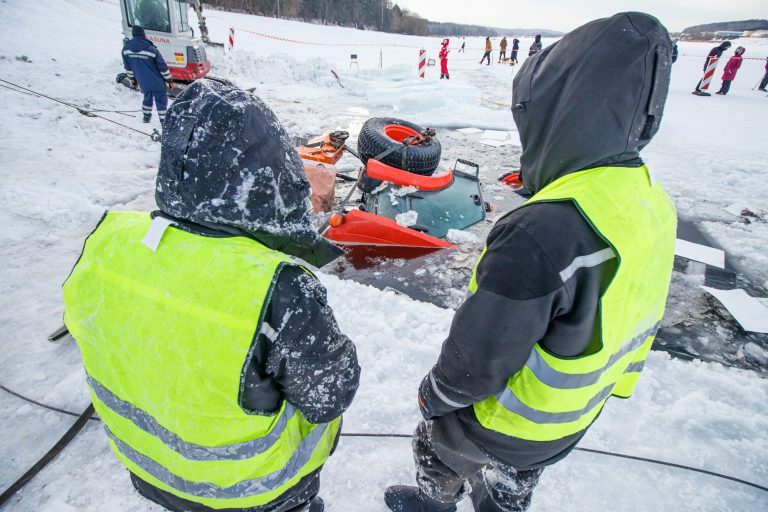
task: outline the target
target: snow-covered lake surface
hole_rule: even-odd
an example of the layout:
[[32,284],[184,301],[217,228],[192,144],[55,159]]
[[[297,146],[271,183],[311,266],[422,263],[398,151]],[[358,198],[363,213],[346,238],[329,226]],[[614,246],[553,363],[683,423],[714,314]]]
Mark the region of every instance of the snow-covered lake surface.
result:
[[[89,403],[78,351],[74,344],[49,345],[45,336],[61,324],[62,305],[59,287],[77,258],[83,241],[106,208],[153,210],[153,189],[160,146],[143,136],[48,101],[0,88],[0,288],[0,384],[44,402],[79,412]],[[209,11],[212,39],[222,41],[230,24],[236,28],[234,52],[209,49],[214,75],[229,78],[244,89],[252,87],[271,105],[292,136],[309,136],[333,129],[348,129],[354,138],[365,118],[390,114],[437,128],[442,141],[450,141],[443,163],[462,155],[480,162],[488,182],[518,164],[519,147],[479,145],[480,134],[462,134],[452,129],[464,127],[516,131],[508,107],[514,67],[479,65],[481,39],[467,39],[467,54],[460,54],[454,40],[450,82],[438,80],[438,70],[430,67],[426,81],[416,79],[417,47],[424,47],[435,59],[440,40],[378,33]],[[768,288],[768,223],[757,221],[748,224],[723,208],[735,205],[764,215],[768,208],[768,97],[751,89],[764,73],[764,60],[746,60],[727,97],[702,98],[691,95],[711,44],[682,42],[661,132],[643,154],[680,209],[731,255],[755,289]],[[687,464],[768,485],[768,381],[755,373],[697,361],[687,362],[654,352],[633,399],[612,401],[581,445]],[[0,78],[71,102],[102,110],[139,110],[140,97],[116,84],[122,39],[118,6],[100,0],[0,0]],[[418,383],[433,363],[452,319],[452,311],[330,275],[321,275],[342,329],[357,343],[363,374],[357,398],[344,420],[347,432],[411,433],[419,418],[415,395]],[[663,511],[768,511],[768,493],[695,473],[577,452],[544,473],[530,510]],[[25,488],[6,508],[16,511],[141,511],[160,510],[134,493],[126,473],[111,453],[99,424],[92,422],[64,453]],[[382,496],[387,484],[413,481],[413,464],[408,440],[344,438],[323,473],[322,495],[329,511],[385,511]],[[35,407],[0,391],[0,489],[4,489],[41,456],[71,424],[72,418]],[[699,297],[682,294],[671,310],[676,316],[700,308]],[[768,57],[767,41],[740,40],[749,57]],[[487,184],[486,199],[502,208],[510,202],[505,190]],[[138,113],[103,115],[143,131]],[[256,32],[317,44],[298,44],[257,36]],[[753,358],[765,357],[764,346],[746,348]],[[458,255],[457,267],[471,266],[471,257]],[[358,54],[359,69],[348,62],[351,53]],[[343,89],[330,72],[338,72]],[[713,338],[726,336],[713,328]],[[467,252],[480,251],[482,241]]]

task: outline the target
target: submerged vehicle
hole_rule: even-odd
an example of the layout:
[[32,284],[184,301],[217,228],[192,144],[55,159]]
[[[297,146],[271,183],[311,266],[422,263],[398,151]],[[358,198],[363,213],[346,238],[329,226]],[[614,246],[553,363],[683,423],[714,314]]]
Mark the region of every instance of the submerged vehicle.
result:
[[[208,59],[204,44],[218,44],[210,42],[205,18],[202,13],[202,0],[120,0],[123,36],[126,40],[132,37],[133,26],[141,26],[146,31],[146,36],[158,49],[167,63],[171,75],[178,86],[173,93],[178,94],[185,86],[195,80],[205,77],[210,71],[211,65]],[[200,36],[196,37],[193,28],[189,25],[188,9],[191,5],[198,17]],[[132,88],[124,73],[119,73],[116,81]]]
[[[439,249],[455,246],[444,239],[451,230],[463,230],[485,219],[487,205],[483,199],[479,177],[479,166],[467,160],[457,160],[453,169],[438,170],[442,148],[433,131],[395,118],[372,118],[365,122],[358,138],[358,153],[346,146],[347,132],[334,132],[300,143],[296,148],[305,163],[305,168],[313,190],[313,204],[328,204],[328,197],[318,198],[316,190],[328,190],[320,180],[326,180],[328,169],[341,178],[354,180],[356,185],[324,226],[324,236],[340,245],[373,245]],[[363,163],[356,179],[335,173],[335,165],[347,151],[356,157]],[[356,191],[360,193],[357,208],[346,209],[347,203]],[[458,170],[458,166],[475,171]]]

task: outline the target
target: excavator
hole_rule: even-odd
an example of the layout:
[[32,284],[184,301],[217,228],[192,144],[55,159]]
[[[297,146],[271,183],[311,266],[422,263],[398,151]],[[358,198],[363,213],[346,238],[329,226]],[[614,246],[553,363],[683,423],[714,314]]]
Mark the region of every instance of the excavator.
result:
[[[166,61],[174,81],[178,86],[173,91],[177,93],[190,83],[207,75],[211,68],[204,45],[223,46],[210,40],[205,18],[203,14],[203,5],[201,0],[120,0],[123,34],[125,39],[130,39],[133,26],[138,25],[144,28],[148,39],[154,43]],[[199,36],[195,36],[194,29],[189,25],[188,12],[190,5],[197,15],[200,32]],[[123,72],[117,76],[117,82],[133,88]]]

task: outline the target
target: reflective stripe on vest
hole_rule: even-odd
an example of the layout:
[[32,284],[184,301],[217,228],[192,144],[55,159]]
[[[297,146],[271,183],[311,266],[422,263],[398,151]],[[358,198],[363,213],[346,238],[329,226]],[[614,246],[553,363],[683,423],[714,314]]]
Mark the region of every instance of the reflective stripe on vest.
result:
[[281,489],[286,482],[296,477],[304,466],[309,462],[317,447],[326,441],[329,424],[325,424],[315,428],[302,442],[285,465],[277,471],[261,477],[240,481],[231,486],[223,487],[204,481],[192,481],[186,480],[170,472],[164,467],[116,438],[106,426],[107,435],[115,448],[120,455],[142,469],[165,485],[183,493],[198,498],[210,498],[234,500],[241,499],[246,496],[271,492]]
[[86,373],[86,378],[89,386],[94,395],[107,407],[117,414],[130,421],[143,431],[159,439],[170,449],[191,460],[239,460],[252,458],[266,451],[274,445],[279,439],[286,427],[287,422],[292,418],[295,412],[295,407],[286,402],[284,408],[279,415],[279,419],[273,428],[266,436],[249,441],[221,446],[204,446],[187,442],[161,425],[158,421],[146,412],[119,398],[93,378]]
[[291,261],[285,256],[245,237],[208,238],[173,228],[167,229],[155,253],[141,242],[152,223],[148,214],[135,212],[109,212],[86,242],[83,253],[64,286],[65,322],[80,347],[93,403],[104,424],[115,454],[130,471],[155,486],[177,496],[216,509],[257,507],[271,502],[325,462],[337,436],[340,420],[315,426],[284,400],[275,415],[257,415],[241,408],[245,369],[252,363],[254,342],[278,272]]
[[[579,269],[598,265],[614,257],[618,258],[617,273],[601,298],[599,322],[602,346],[597,353],[569,359],[560,358],[544,349],[541,342],[536,344],[523,368],[510,378],[502,391],[473,406],[479,422],[485,427],[511,436],[534,441],[548,441],[562,438],[588,428],[610,395],[629,397],[634,389],[662,317],[672,270],[676,224],[675,207],[660,185],[651,182],[646,167],[636,168],[598,168],[571,174],[556,181],[534,196],[526,205],[538,202],[572,201],[592,228],[610,247],[596,253],[579,257],[559,274],[566,283]],[[469,287],[470,294],[477,292],[477,266]]]

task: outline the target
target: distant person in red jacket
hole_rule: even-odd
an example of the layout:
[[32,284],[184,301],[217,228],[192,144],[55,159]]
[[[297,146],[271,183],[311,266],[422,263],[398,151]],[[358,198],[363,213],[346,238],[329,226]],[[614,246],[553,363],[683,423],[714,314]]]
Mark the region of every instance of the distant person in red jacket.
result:
[[735,51],[735,55],[729,60],[725,67],[722,79],[723,80],[721,88],[716,94],[721,95],[726,95],[730,88],[731,82],[735,79],[737,72],[743,61],[742,55],[745,53],[745,49],[740,46]]
[[450,79],[449,75],[448,66],[448,57],[449,51],[448,47],[450,40],[447,38],[441,42],[442,47],[439,53],[439,56],[441,68],[441,72],[440,79]]
[[766,58],[765,69],[766,71],[764,76],[761,81],[758,90],[759,90],[763,92],[768,92],[765,87],[768,86],[768,57]]

